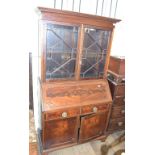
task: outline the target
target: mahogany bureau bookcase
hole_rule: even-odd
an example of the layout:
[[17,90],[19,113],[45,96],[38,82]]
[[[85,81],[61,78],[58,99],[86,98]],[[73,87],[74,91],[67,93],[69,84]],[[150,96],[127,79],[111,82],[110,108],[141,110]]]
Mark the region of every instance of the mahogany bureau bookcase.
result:
[[42,150],[42,154],[48,154],[48,152],[61,148],[77,144],[86,142],[93,139],[99,139],[105,137],[106,130],[108,125],[112,101],[111,95],[107,79],[107,72],[111,46],[112,42],[114,28],[114,24],[120,20],[109,18],[85,14],[46,8],[38,7],[38,11],[40,16],[39,27],[39,43],[41,55],[41,76],[40,80],[41,112],[41,129],[39,135],[40,143]]

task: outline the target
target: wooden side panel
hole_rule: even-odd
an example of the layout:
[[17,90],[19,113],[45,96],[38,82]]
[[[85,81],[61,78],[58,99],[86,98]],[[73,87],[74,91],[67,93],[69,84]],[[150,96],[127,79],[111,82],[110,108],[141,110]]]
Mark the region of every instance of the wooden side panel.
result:
[[108,114],[106,111],[105,113],[101,113],[89,115],[85,116],[81,118],[81,125],[79,137],[79,142],[83,142],[88,140],[94,138],[103,134],[106,126],[107,114]]
[[46,23],[44,21],[40,21],[39,24],[39,29],[41,33],[39,33],[39,38],[40,46],[39,49],[40,47],[41,59],[41,81],[45,82],[46,80],[45,76],[46,74]]
[[62,119],[49,121],[45,121],[44,123],[44,127],[43,142],[44,142],[43,145],[44,149],[48,149],[54,147],[66,144],[75,142],[77,141],[78,125],[78,117],[71,117],[73,118]]
[[125,59],[121,61],[119,73],[121,75],[125,75]]
[[110,61],[108,69],[113,72],[117,74],[119,73],[119,70],[120,64],[119,60],[116,59],[112,57],[110,57]]
[[110,57],[110,61],[109,65],[108,70],[114,73],[115,74],[123,76],[125,75],[125,58],[123,57],[116,57],[112,56]]

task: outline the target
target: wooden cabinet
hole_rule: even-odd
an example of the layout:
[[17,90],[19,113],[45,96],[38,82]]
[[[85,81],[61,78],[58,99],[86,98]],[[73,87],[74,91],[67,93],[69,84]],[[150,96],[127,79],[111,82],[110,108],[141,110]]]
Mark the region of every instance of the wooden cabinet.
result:
[[110,52],[113,34],[114,24],[120,20],[109,18],[85,14],[39,7],[38,10],[40,16],[39,27],[39,42],[41,58],[41,62],[40,66],[41,70],[40,85],[42,114],[41,142],[43,146],[43,153],[51,151],[60,148],[84,142],[102,136],[106,136],[105,134],[108,124],[112,100],[110,91],[107,79],[106,80]]
[[92,80],[86,81],[82,80],[74,82],[68,81],[64,82],[42,83],[41,87],[42,95],[42,140],[44,150],[50,149],[54,149],[57,147],[65,146],[71,144],[75,144],[84,142],[95,138],[104,135],[106,129],[108,124],[108,118],[112,100],[107,80]]
[[119,56],[111,56],[110,59],[109,67],[107,68],[109,68],[109,72],[114,73],[112,74],[116,74],[120,76],[125,76],[125,57]]
[[[110,63],[108,73],[108,80],[112,96],[113,100],[113,101],[110,118],[108,128],[108,132],[112,132],[118,130],[124,130],[125,128],[125,78],[125,59],[122,57],[116,57],[112,56],[111,58],[110,56]],[[113,77],[115,78],[110,78]]]
[[110,59],[110,61],[108,69],[108,78],[117,83],[124,83],[125,81],[125,57],[121,56],[111,56]]

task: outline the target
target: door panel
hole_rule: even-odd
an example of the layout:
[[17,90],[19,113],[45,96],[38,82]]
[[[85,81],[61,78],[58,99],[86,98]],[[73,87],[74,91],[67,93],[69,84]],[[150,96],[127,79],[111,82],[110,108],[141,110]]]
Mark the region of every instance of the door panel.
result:
[[75,67],[76,55],[77,51],[78,31],[79,28],[77,26],[73,26],[61,25],[47,23],[46,36],[46,79],[49,80],[59,79],[68,78],[72,78],[74,77]]
[[106,57],[109,40],[111,32],[111,31],[99,29],[89,28],[88,27],[84,29],[85,33],[84,31],[83,51],[82,56],[82,63],[81,68],[80,77],[84,79],[87,78],[102,78],[104,73],[103,72],[105,64]]
[[103,134],[106,126],[107,114],[108,114],[107,111],[104,113],[99,113],[85,116],[81,117],[81,125],[79,138],[79,142],[87,141],[88,140],[94,138]]
[[47,149],[52,147],[59,146],[63,144],[67,144],[70,143],[75,142],[77,141],[78,125],[78,121],[79,121],[78,117],[73,117],[71,118],[61,119],[49,121],[45,121],[44,124],[44,133],[43,138],[44,148]]

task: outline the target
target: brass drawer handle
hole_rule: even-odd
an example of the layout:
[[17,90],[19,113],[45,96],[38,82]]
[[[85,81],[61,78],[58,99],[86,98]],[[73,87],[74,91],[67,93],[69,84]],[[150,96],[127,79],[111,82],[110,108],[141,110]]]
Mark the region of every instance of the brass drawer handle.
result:
[[122,110],[121,113],[124,114],[125,112],[125,110]]
[[123,122],[118,122],[118,126],[122,126],[123,124]]
[[66,113],[68,112],[63,112],[62,115],[63,118],[66,118],[68,114]]
[[95,114],[98,110],[98,108],[97,107],[93,107],[93,112],[95,112]]

